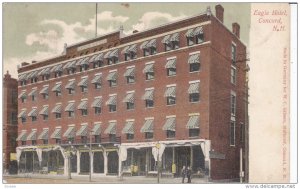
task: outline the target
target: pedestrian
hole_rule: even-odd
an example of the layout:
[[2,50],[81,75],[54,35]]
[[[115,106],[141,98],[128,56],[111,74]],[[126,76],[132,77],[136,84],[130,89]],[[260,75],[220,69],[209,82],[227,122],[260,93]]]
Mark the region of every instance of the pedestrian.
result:
[[183,184],[185,179],[186,173],[186,169],[184,165],[181,171],[182,178],[182,182]]
[[186,174],[188,179],[187,183],[191,183],[191,176],[192,172],[189,166],[187,168]]

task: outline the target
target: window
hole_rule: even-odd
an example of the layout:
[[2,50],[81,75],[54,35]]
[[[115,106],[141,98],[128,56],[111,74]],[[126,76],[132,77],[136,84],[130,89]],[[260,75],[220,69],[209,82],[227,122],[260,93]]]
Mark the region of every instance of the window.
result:
[[101,61],[97,61],[93,63],[93,68],[102,67],[103,66],[103,62]]
[[81,112],[82,116],[87,116],[88,114],[88,110],[86,109],[82,109]]
[[61,144],[61,139],[56,139],[56,144]]
[[43,120],[48,120],[48,115],[43,115]]
[[167,76],[172,76],[176,75],[176,68],[167,68]]
[[55,78],[62,76],[62,71],[58,71],[56,72],[55,73]]
[[230,125],[230,146],[235,146],[235,121],[231,120]]
[[88,89],[86,85],[82,85],[84,86],[81,86],[81,92],[85,93],[89,90]]
[[95,107],[95,113],[96,115],[101,114],[101,107]]
[[198,137],[200,132],[201,131],[197,128],[198,129],[189,129],[189,137]]
[[119,62],[118,57],[111,57],[109,58],[108,59],[108,65],[110,65],[115,64]]
[[189,83],[191,84],[190,85],[188,89],[189,97],[189,102],[196,102],[200,101],[200,81],[193,81]]
[[115,80],[109,80],[109,85],[110,87],[114,87],[117,86],[117,81]]
[[115,142],[116,140],[116,135],[114,134],[109,134],[109,141],[111,142]]
[[126,104],[127,110],[131,110],[134,109],[134,103],[130,102],[126,102]]
[[172,105],[176,104],[176,97],[168,96],[167,99],[167,105]]
[[236,45],[232,44],[231,47],[231,56],[232,64],[235,64],[236,62]]
[[26,141],[21,141],[21,145],[26,145]]
[[44,138],[43,143],[44,144],[48,144],[48,140],[45,140]]
[[44,99],[48,99],[49,97],[48,93],[44,93],[42,94],[43,98]]
[[22,80],[20,83],[21,86],[25,86],[26,84],[26,80]]
[[26,117],[21,117],[21,122],[24,123],[26,122]]
[[152,100],[145,100],[146,104],[146,108],[149,108],[154,107],[154,101]]
[[96,89],[100,89],[101,88],[101,84],[100,83],[96,83],[94,84],[95,88]]
[[21,99],[22,103],[25,103],[27,99],[26,95],[25,97],[24,95]]
[[98,135],[93,136],[95,137],[95,143],[100,143],[100,136]]
[[127,84],[132,83],[136,82],[135,81],[135,77],[133,76],[128,76],[127,78],[126,76],[127,82]]
[[190,65],[190,72],[195,72],[200,70],[200,53],[192,53],[194,54],[190,54],[188,61],[188,62]]
[[30,97],[32,97],[32,101],[36,101],[36,94],[34,94]]
[[149,47],[149,49],[150,53],[149,51],[150,55],[152,55],[156,54],[157,50],[156,52],[156,47]]
[[126,139],[129,140],[133,140],[134,138],[134,134],[131,134],[127,133],[126,135]]
[[68,90],[68,94],[74,94],[75,93],[75,89],[73,88],[69,88]]
[[32,140],[32,145],[36,145],[37,144],[36,140]]
[[31,83],[35,83],[39,80],[38,79],[37,77],[33,77],[32,79],[31,77]]
[[56,96],[61,96],[61,91],[55,91]]
[[76,68],[69,68],[67,71],[68,75],[74,74],[76,72]]
[[81,143],[85,143],[83,144],[87,143],[87,136],[81,136]]
[[89,66],[86,64],[82,65],[80,65],[80,72],[88,70]]
[[231,67],[231,82],[232,84],[236,84],[236,68],[235,67]]
[[200,63],[194,63],[190,64],[190,72],[195,72],[200,70]]
[[113,104],[109,105],[109,112],[115,112],[117,108],[116,105],[111,105]]
[[153,139],[153,132],[145,132],[145,139]]
[[234,116],[236,115],[236,95],[233,93],[231,93],[231,115]]
[[61,117],[61,113],[57,113],[56,111],[55,116],[55,118],[58,119],[62,118]]
[[37,121],[37,117],[35,116],[30,117],[32,118],[32,122],[33,122]]
[[75,112],[73,111],[68,111],[68,117],[71,117],[69,118],[75,117]]
[[144,49],[143,50],[143,54],[144,56],[148,56],[150,53],[148,49],[146,48]]
[[204,42],[204,34],[202,33],[198,33],[200,34],[196,35],[196,43],[199,44]]
[[189,101],[192,102],[198,102],[200,99],[200,97],[199,93],[191,93],[193,94],[189,94]]
[[154,72],[147,72],[146,75],[146,80],[153,80],[154,78]]
[[187,37],[187,42],[188,46],[190,46],[194,44],[194,37]]
[[49,80],[50,76],[49,74],[45,75],[42,75],[42,80],[44,81],[45,80]]
[[167,130],[166,133],[167,138],[175,138],[175,131]]

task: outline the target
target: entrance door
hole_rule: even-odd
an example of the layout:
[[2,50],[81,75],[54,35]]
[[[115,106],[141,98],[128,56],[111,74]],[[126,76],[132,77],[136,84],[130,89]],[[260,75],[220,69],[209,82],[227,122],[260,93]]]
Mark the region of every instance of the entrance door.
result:
[[118,174],[118,162],[119,158],[117,152],[115,151],[111,151],[113,152],[109,152],[108,155],[108,174]]
[[73,173],[77,173],[77,155],[76,154],[74,155],[72,154],[70,158],[71,162],[71,172]]
[[80,156],[80,173],[86,174],[89,173],[90,169],[90,159],[89,152],[82,152]]
[[176,169],[178,174],[180,175],[182,167],[185,166],[185,167],[190,166],[190,147],[177,147],[176,149],[175,147],[176,158],[177,156],[176,161],[177,169]]
[[93,163],[93,167],[94,173],[104,173],[104,162],[103,153],[101,152],[94,152],[94,156],[93,159],[94,157]]

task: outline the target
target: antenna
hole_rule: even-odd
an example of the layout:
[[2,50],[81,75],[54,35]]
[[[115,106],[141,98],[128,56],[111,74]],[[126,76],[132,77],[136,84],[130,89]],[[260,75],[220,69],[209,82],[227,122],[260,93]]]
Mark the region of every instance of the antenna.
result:
[[95,39],[97,36],[97,2],[96,4],[96,13],[95,26]]

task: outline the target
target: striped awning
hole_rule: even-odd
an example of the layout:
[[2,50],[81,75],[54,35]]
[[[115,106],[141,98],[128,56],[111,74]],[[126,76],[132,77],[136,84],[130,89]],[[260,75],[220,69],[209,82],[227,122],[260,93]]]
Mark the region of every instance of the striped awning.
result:
[[133,45],[131,45],[128,50],[130,52],[136,53],[137,51],[137,45],[135,44]]
[[75,136],[75,127],[73,126],[69,126],[68,128],[63,135],[63,137],[70,138],[74,138]]
[[101,123],[95,123],[93,128],[92,131],[91,135],[100,135],[101,133]]
[[53,67],[52,66],[51,72],[59,72],[63,71],[63,66],[64,65],[60,64],[58,65],[57,65]]
[[103,53],[100,53],[99,55],[98,53],[94,60],[95,61],[103,61]]
[[40,75],[44,75],[44,73],[46,69],[46,68],[42,69],[41,69],[38,74],[40,77]]
[[61,139],[61,128],[55,128],[54,132],[51,134],[50,138],[55,139]]
[[49,92],[49,86],[44,86],[42,90],[41,89],[40,94],[48,94]]
[[27,79],[34,78],[38,76],[38,71],[34,71],[30,73],[27,77]]
[[123,54],[128,54],[129,52],[129,50],[130,46],[126,46],[121,52]]
[[189,87],[188,92],[190,94],[199,93],[200,83],[198,82],[194,83],[191,83]]
[[30,140],[36,140],[37,138],[37,131],[36,130],[32,130],[31,132],[27,137],[27,141]]
[[75,80],[71,80],[73,81],[69,81],[68,84],[64,87],[67,89],[75,89]]
[[171,35],[168,35],[164,37],[162,41],[163,44],[169,44],[170,42]]
[[189,60],[188,58],[188,62],[189,64],[200,63],[200,54],[198,53],[196,54],[190,55]]
[[106,134],[116,134],[116,122],[109,122],[109,125],[104,132]]
[[113,81],[117,80],[117,72],[116,71],[114,72],[110,72],[106,78],[107,81]]
[[16,140],[19,141],[26,141],[27,137],[27,133],[26,135],[27,131],[23,130],[22,130],[20,134],[18,136]]
[[133,92],[131,93],[127,93],[124,99],[123,98],[123,102],[128,103],[126,102],[130,103],[134,103],[134,93]]
[[31,92],[27,95],[30,96],[36,95],[37,89],[35,88],[36,89],[32,89]]
[[163,130],[175,131],[176,121],[176,117],[171,117],[167,118],[167,119],[163,127]]
[[18,76],[19,80],[19,81],[26,80],[27,80],[27,74],[22,74]]
[[154,71],[154,64],[149,64],[145,65],[145,68],[143,69],[143,73],[153,73]]
[[81,101],[77,108],[77,109],[82,110],[86,110],[88,105],[87,106],[88,103],[86,99],[85,101]]
[[107,101],[106,100],[106,105],[116,105],[117,101],[117,96],[115,95],[112,96],[111,95]]
[[22,111],[18,114],[18,118],[26,118],[26,109],[25,109],[21,110]]
[[141,44],[140,49],[146,49],[147,47],[148,41],[145,41]]
[[18,97],[18,98],[22,99],[20,98],[26,98],[26,91],[22,91]]
[[80,66],[82,61],[85,59],[83,58],[81,58],[76,61],[76,66]]
[[154,89],[150,89],[152,90],[146,90],[145,93],[142,98],[144,100],[153,100],[154,93]]
[[102,104],[102,97],[98,98],[95,98],[95,99],[91,105],[92,108],[96,108],[96,107],[100,108]]
[[76,60],[75,60],[68,62],[63,68],[65,69],[76,68]]
[[80,129],[76,132],[76,136],[87,136],[88,129],[88,125],[82,125]]
[[179,41],[179,33],[177,33],[173,34],[170,38],[170,41]]
[[145,121],[145,122],[143,126],[140,131],[140,132],[144,133],[148,132],[152,133],[153,131],[154,119],[148,119],[146,120]]
[[36,117],[38,113],[37,114],[37,110],[38,109],[34,108],[28,113],[28,117]]
[[52,89],[53,92],[61,92],[61,83],[59,83],[55,84],[55,85]]
[[43,73],[43,75],[50,75],[50,70],[51,68],[49,66],[47,69],[46,67]]
[[104,56],[105,59],[110,58],[110,55],[112,51],[108,51]]
[[152,39],[152,41],[151,39],[147,45],[148,49],[150,47],[152,47],[156,48],[156,39]]
[[94,84],[101,84],[101,82],[102,74],[98,74],[100,75],[94,75],[96,76],[92,79],[91,83]]
[[112,57],[118,57],[118,49],[116,49],[112,51],[109,55],[110,59]]
[[89,63],[89,61],[88,61],[90,57],[85,57],[85,59],[84,57],[80,63],[81,67],[83,65],[88,65]]
[[198,115],[194,115],[196,116],[190,116],[189,121],[188,119],[187,126],[185,126],[189,129],[195,129],[199,128],[200,122],[200,116]]
[[61,104],[56,104],[56,105],[52,110],[51,112],[54,113],[61,113]]
[[49,107],[48,106],[44,106],[43,109],[38,113],[41,115],[48,115],[48,111]]
[[132,121],[127,121],[124,128],[123,127],[122,133],[127,134],[134,134],[134,122]]
[[185,37],[193,37],[194,35],[194,29],[192,28],[193,29],[189,29],[185,35],[187,36]]
[[79,87],[87,87],[88,83],[88,78],[82,78],[80,82],[78,84]]
[[91,56],[88,61],[90,63],[95,62],[95,59],[98,55],[99,54],[95,54]]
[[48,129],[43,129],[43,130],[38,137],[39,140],[48,140],[49,136],[49,129],[47,128]]
[[166,69],[172,68],[176,69],[176,58],[171,59],[167,60],[167,62],[165,66]]
[[69,102],[65,109],[64,110],[64,111],[69,112],[74,112],[75,108],[75,103],[73,102]]
[[171,86],[173,87],[167,87],[165,92],[164,97],[174,97],[175,99],[176,95],[176,86]]
[[194,32],[194,36],[195,35],[203,34],[203,27],[199,26],[200,27],[195,28]]
[[127,69],[124,74],[125,77],[131,77],[129,76],[134,77],[135,73],[135,67],[130,67],[132,68],[127,68]]

